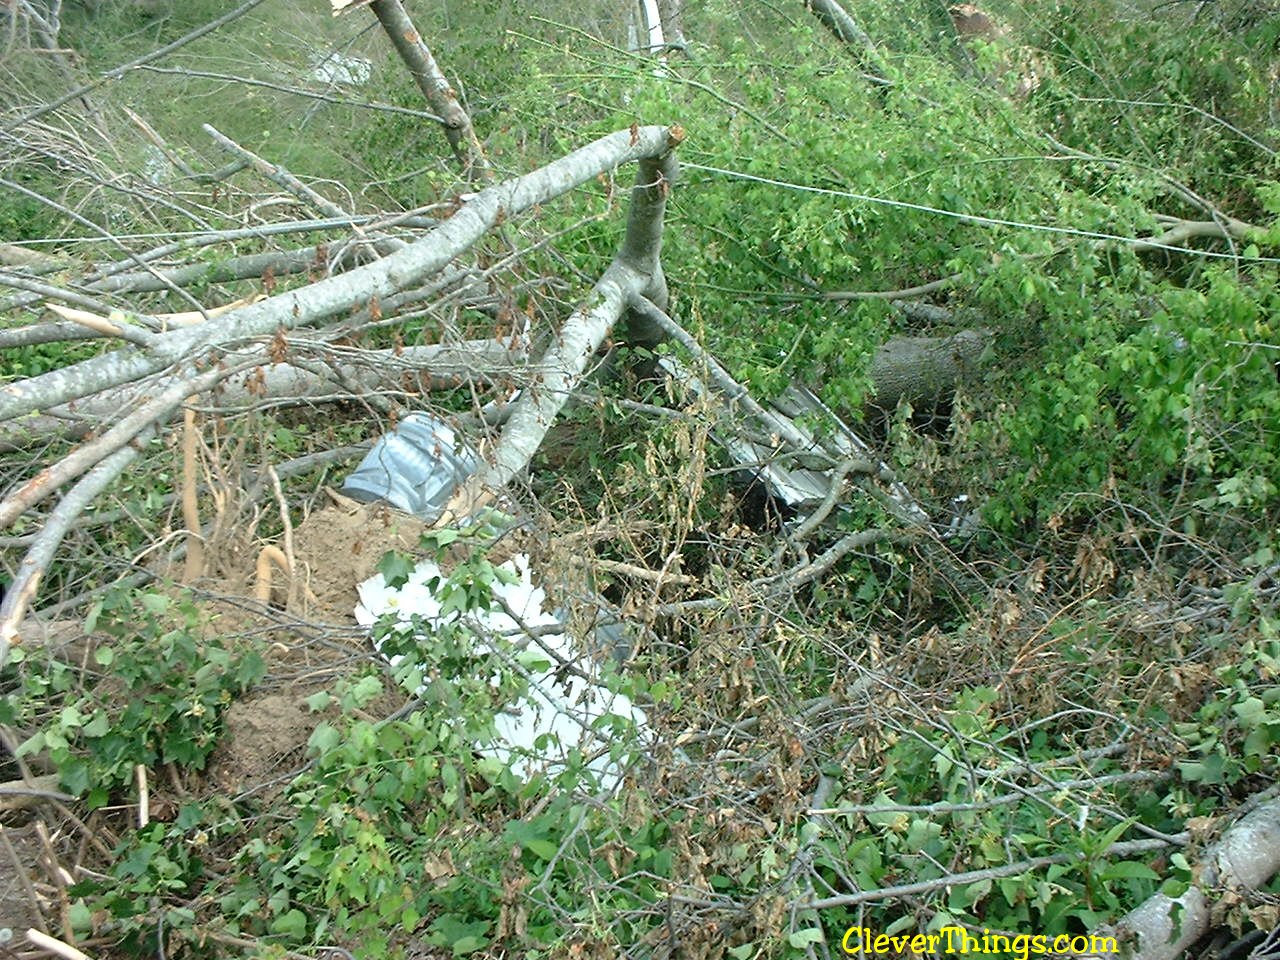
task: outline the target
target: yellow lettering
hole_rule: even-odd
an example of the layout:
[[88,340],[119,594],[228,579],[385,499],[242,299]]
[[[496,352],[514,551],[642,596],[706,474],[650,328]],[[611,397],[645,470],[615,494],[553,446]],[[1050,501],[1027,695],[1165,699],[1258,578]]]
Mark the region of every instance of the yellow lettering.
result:
[[878,954],[883,954],[888,952],[889,948],[889,937],[883,933],[876,936],[873,943],[872,952]]
[[954,945],[952,935],[953,931],[958,931],[963,932],[962,928],[950,925],[941,928],[941,932],[945,935],[946,945],[946,952],[951,953],[958,952]]
[[1016,960],[1028,960],[1029,952],[1029,944],[1030,938],[1026,935],[1018,935],[1013,938],[1011,946],[1011,950],[1015,955]]
[[[854,926],[847,929],[841,942],[841,946],[843,951],[849,954],[861,952],[862,948],[862,928]],[[857,936],[856,946],[850,946],[850,938],[855,935]]]
[[1044,935],[1037,935],[1032,938],[1032,950],[1038,955],[1042,955],[1048,952],[1048,937]]
[[1090,952],[1115,954],[1118,953],[1118,942],[1116,938],[1103,936],[1096,936],[1090,935]]

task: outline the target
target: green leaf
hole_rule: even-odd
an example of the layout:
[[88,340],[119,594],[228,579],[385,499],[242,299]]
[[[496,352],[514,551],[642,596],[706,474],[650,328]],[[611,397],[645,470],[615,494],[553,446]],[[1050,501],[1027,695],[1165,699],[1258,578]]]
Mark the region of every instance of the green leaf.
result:
[[542,860],[548,862],[552,861],[555,857],[559,849],[557,845],[549,840],[539,839],[531,839],[524,845],[527,849]]
[[793,948],[802,949],[808,946],[822,942],[825,938],[821,928],[815,927],[792,932],[788,937],[788,942]]
[[334,727],[326,723],[319,723],[307,741],[307,752],[322,756],[334,750],[341,743],[341,735]]
[[382,574],[388,586],[395,588],[403,586],[412,572],[414,567],[412,559],[401,553],[394,551],[388,551],[381,558],[376,566],[377,571]]
[[1140,879],[1159,880],[1159,875],[1146,864],[1132,861],[1122,861],[1115,863],[1109,864],[1099,871],[1099,875],[1103,880],[1118,879]]
[[272,921],[269,928],[271,933],[288,937],[294,941],[299,941],[306,935],[307,920],[306,916],[301,910],[293,908]]
[[108,717],[104,710],[98,709],[94,714],[91,720],[84,726],[82,731],[86,737],[99,738],[104,736],[109,732],[110,728]]
[[314,713],[323,711],[329,707],[333,702],[334,698],[328,691],[321,691],[308,697],[304,700],[309,710]]

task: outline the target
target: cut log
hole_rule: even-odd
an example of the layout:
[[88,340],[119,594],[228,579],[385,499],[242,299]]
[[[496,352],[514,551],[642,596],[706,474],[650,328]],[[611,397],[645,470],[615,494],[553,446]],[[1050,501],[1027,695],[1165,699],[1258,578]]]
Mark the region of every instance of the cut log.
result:
[[980,367],[992,337],[991,330],[961,330],[950,337],[896,337],[889,340],[877,350],[871,365],[870,374],[874,392],[868,403],[868,407],[886,412],[893,412],[904,399],[916,408],[931,406],[950,397],[958,386],[968,378]]

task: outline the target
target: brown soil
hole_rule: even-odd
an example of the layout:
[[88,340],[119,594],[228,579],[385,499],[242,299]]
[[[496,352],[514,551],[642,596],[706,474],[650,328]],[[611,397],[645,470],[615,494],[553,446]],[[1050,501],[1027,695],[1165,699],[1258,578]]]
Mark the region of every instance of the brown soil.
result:
[[293,538],[295,559],[300,588],[297,592],[297,613],[304,617],[349,623],[357,601],[356,587],[375,573],[378,562],[389,550],[417,553],[419,539],[428,524],[382,504],[359,504],[351,502],[315,511],[294,530]]

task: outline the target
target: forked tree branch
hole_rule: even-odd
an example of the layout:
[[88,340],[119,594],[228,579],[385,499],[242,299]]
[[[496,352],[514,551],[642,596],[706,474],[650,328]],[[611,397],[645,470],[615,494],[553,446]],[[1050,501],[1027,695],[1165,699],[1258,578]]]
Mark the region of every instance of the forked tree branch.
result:
[[610,134],[529,174],[486,188],[464,203],[451,218],[408,247],[376,262],[231,312],[216,325],[205,324],[166,335],[152,351],[128,347],[0,388],[0,421],[9,420],[119,386],[188,362],[215,347],[225,347],[250,338],[314,324],[361,307],[375,297],[381,301],[438,273],[495,225],[631,161],[660,156],[670,150],[675,133],[666,127],[650,126]]

